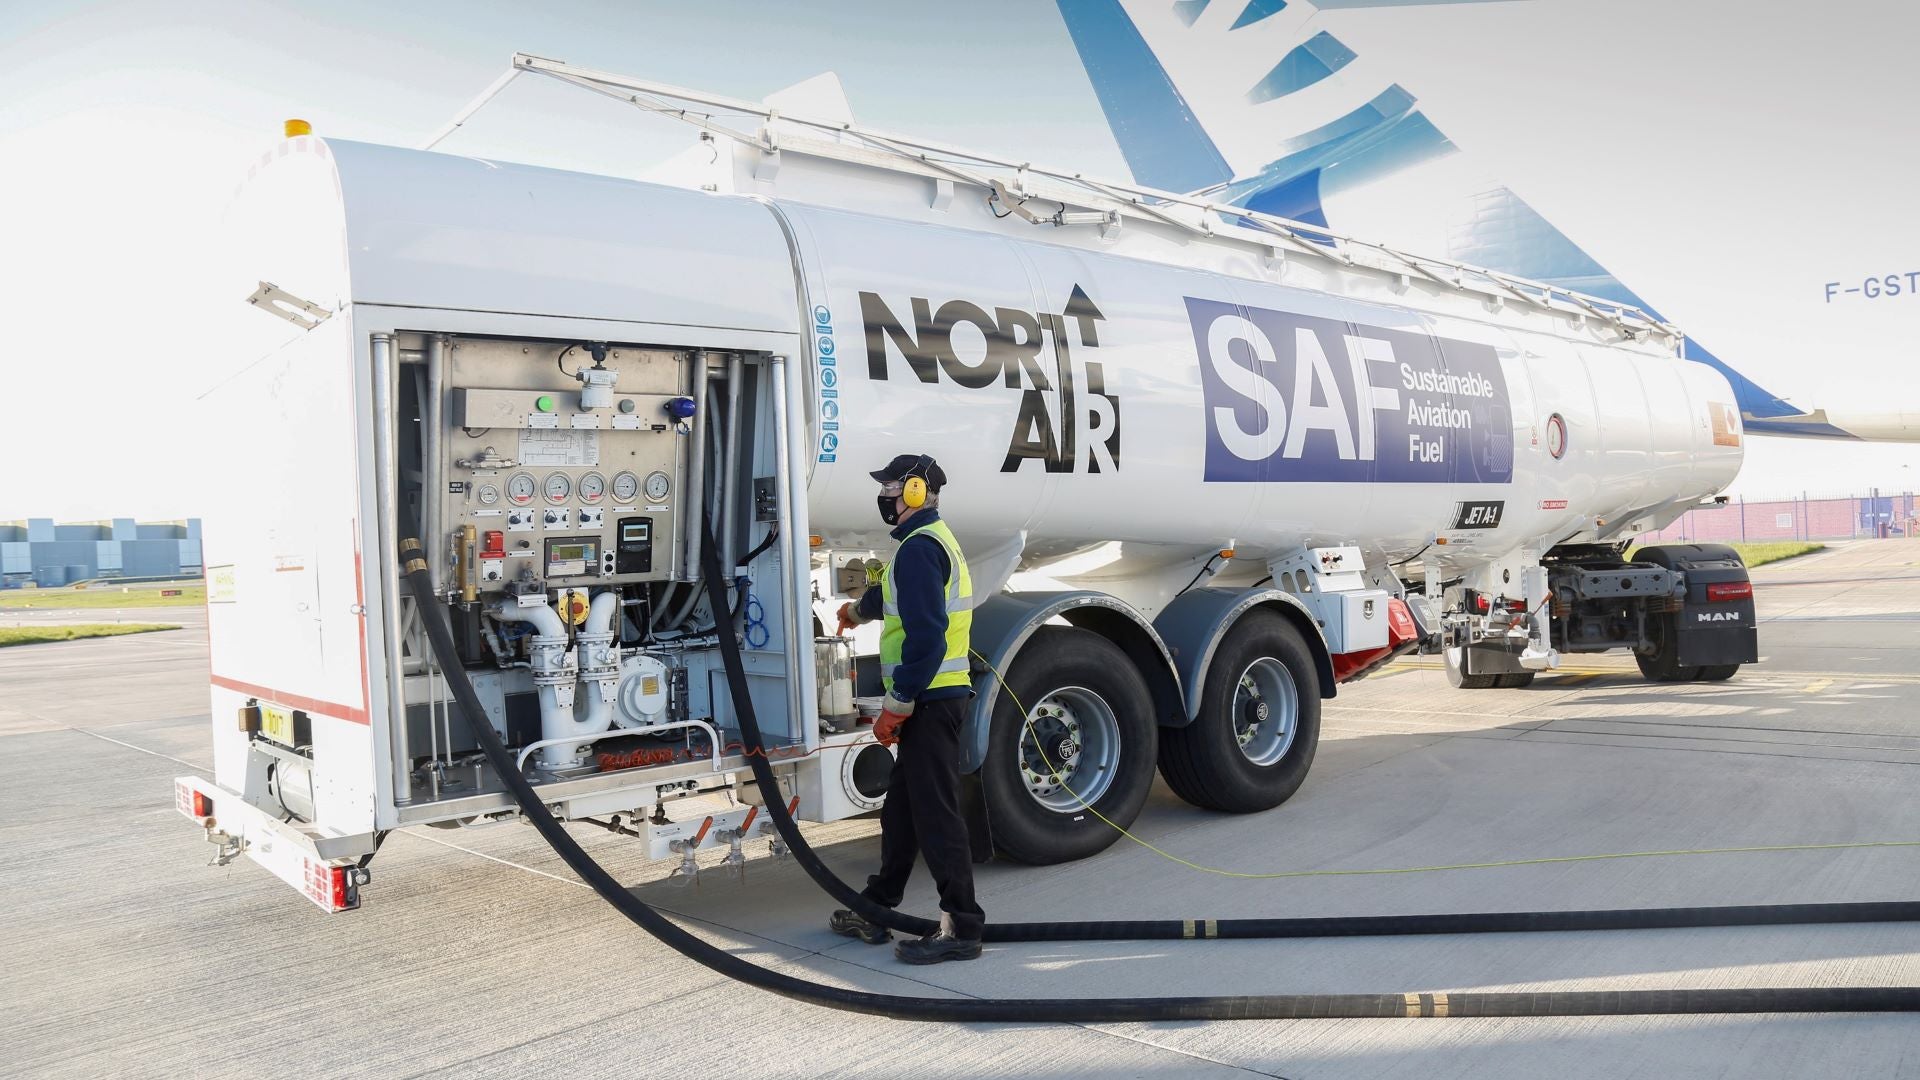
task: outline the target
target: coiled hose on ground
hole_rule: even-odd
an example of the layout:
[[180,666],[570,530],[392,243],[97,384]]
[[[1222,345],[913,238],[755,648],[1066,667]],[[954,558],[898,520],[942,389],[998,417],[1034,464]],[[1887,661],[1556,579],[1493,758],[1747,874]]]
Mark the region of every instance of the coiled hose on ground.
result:
[[[722,975],[789,998],[836,1009],[910,1020],[976,1022],[1100,1022],[1247,1019],[1589,1015],[1700,1013],[1920,1011],[1920,987],[1791,988],[1470,993],[1410,993],[1063,999],[968,999],[905,997],[834,987],[781,974],[740,959],[684,930],[619,884],[568,834],[521,772],[489,722],[460,661],[417,539],[400,544],[406,577],[431,645],[471,733],[527,818],[560,858],[610,905],[670,948]],[[1746,913],[1732,922],[1751,924],[1805,921],[1885,921],[1889,916],[1808,919],[1784,915],[1791,910],[1816,915],[1829,908],[1908,908],[1904,905],[1799,905],[1775,908],[1673,909],[1645,912],[1521,913],[1352,919],[1200,920],[1235,931],[1204,936],[1254,937],[1725,925],[1705,913]],[[767,814],[803,868],[828,894],[875,921],[906,933],[929,933],[937,924],[873,905],[836,877],[808,845],[780,798],[767,797]],[[992,941],[1195,937],[1190,921],[1158,921],[1081,924],[1002,924],[988,927]],[[770,796],[779,791],[746,686],[738,641],[724,631],[719,636],[723,663],[754,781]],[[703,549],[703,577],[715,610],[725,610],[725,587],[709,529]],[[1670,921],[1632,921],[1649,916]],[[1277,932],[1254,933],[1259,925]]]

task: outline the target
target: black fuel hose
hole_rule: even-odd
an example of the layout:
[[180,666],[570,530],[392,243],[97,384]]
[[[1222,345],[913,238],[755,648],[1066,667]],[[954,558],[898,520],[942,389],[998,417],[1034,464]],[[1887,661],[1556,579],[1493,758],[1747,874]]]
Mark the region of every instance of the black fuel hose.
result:
[[[1263,939],[1275,938],[1615,930],[1721,926],[1920,921],[1920,901],[1517,912],[1291,918],[1118,920],[1114,921],[987,923],[982,937],[989,942],[1092,940]],[[877,905],[837,877],[807,844],[781,799],[766,797],[768,816],[798,862],[824,891],[871,922],[914,936],[933,933],[939,923]],[[747,689],[737,643],[722,635],[719,643],[731,695],[736,704],[744,751],[757,784],[767,793],[778,791]],[[710,535],[703,547],[703,570],[712,597],[719,572]]]
[[[469,730],[530,823],[578,876],[616,910],[681,955],[732,979],[792,999],[836,1009],[910,1020],[953,1022],[1099,1022],[1248,1019],[1666,1014],[1671,1013],[1871,1012],[1920,1011],[1920,988],[1772,988],[1737,990],[1564,991],[1533,993],[1420,993],[1088,999],[954,999],[885,995],[810,982],[751,964],[687,932],[625,888],[579,846],[525,778],[490,723],[461,662],[417,539],[400,544],[406,579],[433,650]],[[749,747],[761,745],[736,640],[724,631],[720,636],[724,663]],[[795,852],[819,862],[778,797],[766,799],[769,815]],[[748,755],[756,780],[769,795],[779,790],[763,753]],[[709,590],[721,589],[717,572],[708,572]]]

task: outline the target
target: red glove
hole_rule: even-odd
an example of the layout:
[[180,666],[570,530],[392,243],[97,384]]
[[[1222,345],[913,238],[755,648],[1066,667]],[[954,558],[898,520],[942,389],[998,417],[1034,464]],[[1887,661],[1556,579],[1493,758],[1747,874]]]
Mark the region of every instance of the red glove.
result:
[[843,636],[849,631],[861,624],[857,609],[857,602],[850,601],[841,605],[837,613],[837,634]]
[[900,735],[900,728],[908,718],[906,715],[889,711],[883,711],[873,725],[873,733],[876,740],[880,745],[890,747],[898,743]]

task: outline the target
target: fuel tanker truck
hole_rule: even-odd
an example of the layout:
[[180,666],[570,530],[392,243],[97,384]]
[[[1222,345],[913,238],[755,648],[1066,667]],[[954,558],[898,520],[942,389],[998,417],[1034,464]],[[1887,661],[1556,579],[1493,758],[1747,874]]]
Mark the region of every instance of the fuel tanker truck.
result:
[[[676,186],[296,134],[277,145],[241,188],[230,214],[237,317],[276,327],[284,342],[260,360],[240,356],[209,402],[237,445],[205,528],[214,775],[177,781],[177,808],[204,826],[222,862],[245,854],[331,912],[356,907],[381,838],[401,826],[473,827],[520,813],[466,725],[489,724],[555,815],[633,836],[693,874],[697,852],[769,837],[769,803],[816,822],[871,812],[883,802],[892,757],[871,735],[875,640],[827,637],[821,619],[868,584],[891,550],[868,473],[901,452],[932,455],[950,478],[940,504],[972,567],[974,692],[962,757],[980,826],[1006,857],[1046,864],[1102,851],[1139,812],[1157,772],[1183,800],[1227,814],[1271,811],[1301,787],[1315,756],[1322,701],[1405,651],[1437,653],[1460,692],[1523,686],[1571,653],[1629,650],[1651,680],[1725,679],[1757,655],[1750,584],[1733,551],[1703,546],[1653,549],[1629,562],[1628,540],[1717,495],[1740,468],[1741,426],[1726,379],[1681,355],[1679,331],[1631,307],[1218,205],[525,57],[515,62],[699,124],[698,173]],[[742,646],[747,687],[778,791],[753,780],[717,645],[727,635]],[[486,716],[466,717],[423,630],[443,619]],[[401,542],[416,537],[432,578],[433,603],[420,607],[401,585]],[[709,598],[702,563],[723,567],[725,605]]]

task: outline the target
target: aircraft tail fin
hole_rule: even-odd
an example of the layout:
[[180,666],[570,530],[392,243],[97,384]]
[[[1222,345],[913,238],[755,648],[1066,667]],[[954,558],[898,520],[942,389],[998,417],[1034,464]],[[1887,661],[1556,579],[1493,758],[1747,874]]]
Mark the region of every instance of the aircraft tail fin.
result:
[[[1402,243],[1376,222],[1409,223],[1408,196],[1436,200],[1422,226],[1444,227],[1444,249],[1451,258],[1658,311],[1505,185],[1440,177],[1437,166],[1458,156],[1458,147],[1427,118],[1413,94],[1323,26],[1318,6],[1299,0],[1055,0],[1113,133],[1136,181],[1358,235]],[[1695,340],[1687,339],[1682,354],[1725,375],[1749,431],[1810,437],[1857,438],[1819,413],[1793,405],[1733,368]],[[1324,6],[1353,6],[1356,0],[1324,0]]]

